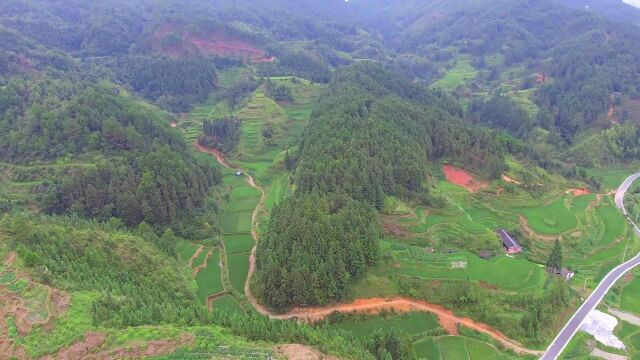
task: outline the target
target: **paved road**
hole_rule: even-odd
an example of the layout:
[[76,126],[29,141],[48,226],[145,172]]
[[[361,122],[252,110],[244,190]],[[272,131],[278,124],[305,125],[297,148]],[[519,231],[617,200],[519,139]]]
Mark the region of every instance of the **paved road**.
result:
[[[609,273],[605,277],[569,321],[549,346],[540,360],[556,360],[579,329],[586,316],[601,302],[605,295],[616,282],[627,272],[640,264],[640,253],[636,256],[615,268]],[[628,189],[634,181],[640,177],[640,172],[627,178],[619,188],[615,195],[615,200],[616,206],[620,209],[630,222],[634,228],[635,233],[640,237],[640,230],[636,224],[629,218],[623,203],[624,197]]]

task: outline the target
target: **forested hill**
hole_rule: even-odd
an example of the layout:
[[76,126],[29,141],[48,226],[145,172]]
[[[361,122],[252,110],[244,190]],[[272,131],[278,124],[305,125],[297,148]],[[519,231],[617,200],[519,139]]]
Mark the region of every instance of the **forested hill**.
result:
[[490,177],[499,177],[504,167],[502,151],[494,136],[487,131],[464,124],[459,118],[462,111],[450,97],[414,84],[371,63],[363,63],[339,70],[327,92],[313,113],[311,122],[305,132],[300,146],[296,182],[299,192],[345,192],[359,200],[366,201],[380,208],[380,197],[384,194],[411,198],[424,197],[428,190],[424,186],[427,160],[449,157]]
[[267,232],[258,244],[257,253],[255,291],[262,301],[277,310],[285,310],[295,305],[317,305],[344,299],[355,282],[363,277],[368,268],[379,260],[378,239],[380,232],[375,209],[381,210],[386,196],[394,195],[424,203],[438,204],[438,198],[430,194],[427,166],[431,160],[451,159],[488,177],[498,178],[505,169],[503,145],[491,131],[466,124],[459,118],[461,110],[450,97],[414,84],[372,63],[365,62],[338,71],[330,86],[313,112],[311,121],[305,130],[297,152],[289,154],[288,164],[294,164],[296,192],[273,210]]

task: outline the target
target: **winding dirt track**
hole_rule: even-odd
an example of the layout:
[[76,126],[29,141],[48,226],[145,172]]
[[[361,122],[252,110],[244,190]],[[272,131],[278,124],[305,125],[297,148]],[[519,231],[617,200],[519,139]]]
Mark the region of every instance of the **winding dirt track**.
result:
[[[525,347],[488,325],[477,322],[471,319],[458,317],[451,311],[440,306],[417,300],[401,297],[396,297],[388,299],[382,298],[359,299],[351,303],[334,305],[329,307],[315,308],[296,308],[287,313],[281,314],[275,314],[257,301],[250,288],[250,282],[255,269],[255,255],[258,238],[258,215],[261,210],[265,196],[264,190],[256,183],[254,178],[247,174],[247,182],[261,193],[260,200],[252,215],[252,234],[255,244],[251,252],[249,270],[245,284],[245,294],[256,311],[272,319],[282,320],[297,319],[313,322],[321,320],[335,312],[347,313],[352,312],[378,313],[383,310],[392,310],[398,312],[407,312],[416,311],[429,312],[438,316],[440,322],[449,333],[456,333],[458,324],[488,335],[506,347],[518,353],[536,355],[541,355],[542,351],[532,350]],[[230,166],[224,155],[220,151],[202,146],[196,141],[194,145],[198,151],[215,156],[218,162],[229,169],[237,169],[236,167]]]

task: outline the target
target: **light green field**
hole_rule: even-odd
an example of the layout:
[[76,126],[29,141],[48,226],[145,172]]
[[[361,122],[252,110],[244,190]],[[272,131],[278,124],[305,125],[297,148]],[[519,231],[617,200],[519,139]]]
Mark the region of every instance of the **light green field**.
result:
[[238,67],[234,67],[228,69],[218,70],[217,74],[218,76],[218,85],[222,88],[226,88],[233,84],[239,80],[251,74],[251,70],[247,68]]
[[249,268],[249,253],[242,253],[236,254],[228,255],[228,265],[230,281],[232,286],[239,292],[244,293],[244,285],[248,274]]
[[436,316],[430,313],[405,313],[407,314],[395,315],[389,314],[385,316],[377,316],[348,321],[343,323],[333,324],[327,327],[341,329],[352,332],[356,337],[363,339],[368,337],[378,329],[387,330],[394,327],[399,333],[414,336],[421,333],[438,328],[439,324]]
[[587,208],[589,204],[596,200],[596,194],[586,194],[588,195],[583,195],[575,197],[572,201],[570,208],[573,213],[576,217],[583,217],[584,213]]
[[237,234],[235,235],[224,235],[223,238],[226,253],[228,254],[245,253],[251,251],[254,244],[251,234]]
[[636,274],[635,274],[632,281],[627,284],[623,289],[621,296],[620,305],[621,309],[625,311],[640,315],[640,277]]
[[196,281],[198,286],[197,295],[201,302],[205,304],[207,296],[220,292],[224,290],[222,283],[220,267],[219,268],[220,256],[219,251],[215,251],[209,258],[207,262],[207,266],[198,273],[196,277]]
[[443,360],[467,360],[471,358],[466,348],[466,342],[464,338],[452,336],[442,337],[437,340],[437,345],[440,351]]
[[566,203],[567,198],[566,196],[552,202],[546,206],[533,208],[521,208],[517,210],[527,218],[530,227],[535,231],[539,233],[555,235],[572,230],[577,226],[577,220],[574,214],[567,208]]
[[415,354],[418,359],[435,360],[440,360],[441,356],[440,351],[435,342],[433,338],[428,338],[428,339],[417,342],[413,344],[413,349]]
[[239,199],[229,203],[225,207],[225,211],[230,212],[240,212],[253,211],[258,204],[260,198],[254,197],[250,197],[252,198],[247,198]]
[[176,250],[180,257],[183,261],[188,262],[195,253],[200,246],[196,244],[186,240],[179,238],[176,244]]
[[250,233],[252,228],[252,211],[245,211],[243,212],[225,212],[221,220],[221,228],[224,234],[229,234]]
[[587,174],[601,180],[604,186],[609,189],[617,189],[624,180],[630,175],[638,171],[638,164],[632,164],[634,165],[601,168],[595,169],[586,169]]
[[535,89],[529,89],[527,90],[519,90],[508,93],[508,96],[521,106],[524,111],[532,118],[533,118],[538,114],[539,110],[538,106],[531,100],[531,97],[535,91]]
[[595,209],[599,217],[602,221],[605,229],[602,239],[602,244],[608,245],[613,243],[616,240],[621,238],[624,234],[627,226],[623,216],[619,212],[610,201],[606,201]]
[[447,71],[443,78],[435,82],[432,86],[440,88],[446,91],[451,91],[468,81],[474,79],[477,75],[477,73],[471,64],[471,60],[469,56],[458,56],[455,67]]
[[246,315],[246,312],[240,305],[231,295],[225,295],[213,301],[213,308],[218,309],[222,311],[233,313],[241,315]]

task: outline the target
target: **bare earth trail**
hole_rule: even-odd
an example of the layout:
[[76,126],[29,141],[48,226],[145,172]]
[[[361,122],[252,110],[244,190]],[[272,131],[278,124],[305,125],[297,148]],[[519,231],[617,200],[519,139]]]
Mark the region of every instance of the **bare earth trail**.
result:
[[[250,284],[252,276],[255,270],[255,255],[258,239],[258,217],[265,199],[265,192],[256,182],[254,178],[247,174],[247,182],[261,193],[260,200],[252,215],[252,236],[255,243],[250,256],[250,266],[245,285],[245,294],[257,312],[270,318],[280,320],[298,319],[312,322],[321,320],[335,312],[341,312],[345,313],[354,312],[379,313],[383,310],[393,310],[397,312],[407,312],[416,311],[429,312],[435,314],[447,332],[456,334],[458,324],[477,331],[486,334],[506,347],[518,353],[536,355],[542,355],[542,351],[533,350],[526,348],[519,343],[509,338],[497,330],[488,325],[477,322],[471,319],[458,317],[451,311],[440,306],[404,297],[359,299],[347,304],[339,304],[327,307],[317,308],[296,308],[287,313],[277,314],[260,304],[251,291]],[[224,155],[220,151],[202,146],[196,141],[194,145],[198,151],[215,156],[220,164],[231,169],[239,169],[230,165]]]

